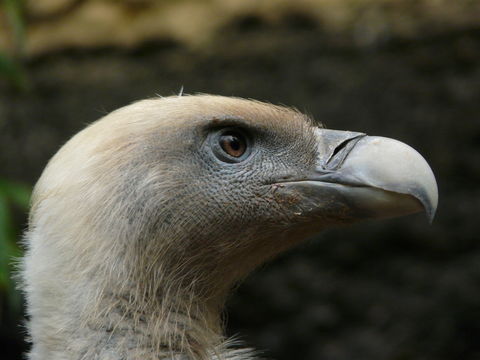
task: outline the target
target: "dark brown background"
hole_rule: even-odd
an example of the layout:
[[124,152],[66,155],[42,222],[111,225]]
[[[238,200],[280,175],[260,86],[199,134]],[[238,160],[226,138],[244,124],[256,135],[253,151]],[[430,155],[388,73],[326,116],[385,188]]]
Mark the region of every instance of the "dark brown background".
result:
[[[400,139],[418,149],[430,163],[437,177],[440,194],[438,213],[432,227],[421,215],[330,230],[258,271],[232,296],[226,315],[229,335],[238,334],[250,346],[265,350],[264,356],[277,359],[374,360],[378,359],[407,360],[480,359],[480,239],[478,234],[480,203],[480,23],[417,30],[409,36],[381,31],[368,41],[358,41],[355,28],[334,32],[307,12],[285,11],[273,21],[254,13],[239,14],[220,27],[205,46],[192,46],[166,36],[141,42],[128,48],[114,45],[60,47],[24,59],[31,90],[19,91],[5,81],[0,86],[0,172],[3,178],[34,184],[48,160],[71,135],[107,112],[141,98],[178,93],[183,85],[185,93],[201,92],[246,97],[294,106],[311,114],[330,128],[354,130]],[[19,359],[22,349],[20,320],[5,308],[1,325],[0,354],[2,359]],[[25,215],[20,213],[16,220],[20,227],[25,221]]]

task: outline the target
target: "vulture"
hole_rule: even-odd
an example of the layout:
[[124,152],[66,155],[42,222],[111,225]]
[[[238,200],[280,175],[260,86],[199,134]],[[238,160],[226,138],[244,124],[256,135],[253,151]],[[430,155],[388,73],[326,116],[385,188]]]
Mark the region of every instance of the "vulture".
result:
[[27,251],[22,263],[22,281],[27,300],[29,340],[33,343],[28,355],[29,360],[208,360],[246,360],[255,358],[255,352],[240,347],[223,335],[222,309],[230,291],[256,267],[326,228],[366,219],[392,217],[424,211],[430,219],[434,216],[438,197],[436,181],[431,169],[422,156],[406,144],[389,138],[368,136],[364,133],[326,129],[295,109],[239,98],[205,95],[191,95],[148,99],[131,104],[112,112],[75,135],[53,156],[34,188],[28,227],[25,237]]

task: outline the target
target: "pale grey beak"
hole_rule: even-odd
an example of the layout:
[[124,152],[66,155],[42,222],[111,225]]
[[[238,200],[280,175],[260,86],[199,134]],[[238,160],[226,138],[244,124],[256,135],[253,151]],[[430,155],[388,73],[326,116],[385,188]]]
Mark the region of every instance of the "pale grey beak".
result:
[[434,217],[438,202],[438,193],[436,181],[430,166],[418,152],[406,144],[389,138],[370,136],[361,133],[323,129],[317,128],[315,132],[318,145],[318,157],[315,171],[303,177],[286,181],[282,186],[283,194],[300,199],[295,205],[301,208],[302,213],[309,212],[319,216],[326,214],[331,217],[337,214],[340,218],[347,219],[378,217],[395,217],[425,210],[430,222]]

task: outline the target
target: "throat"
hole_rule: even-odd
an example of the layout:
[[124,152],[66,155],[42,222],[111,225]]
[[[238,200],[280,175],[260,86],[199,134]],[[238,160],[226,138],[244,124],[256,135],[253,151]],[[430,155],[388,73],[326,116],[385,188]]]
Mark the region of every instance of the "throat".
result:
[[33,342],[33,346],[30,353],[30,360],[96,359],[109,360],[159,360],[164,359],[187,360],[238,359],[228,355],[228,345],[222,333],[221,311],[224,303],[201,301],[191,296],[183,296],[177,291],[166,291],[160,296],[140,296],[136,293],[121,291],[85,291],[86,287],[79,286],[83,289],[83,296],[70,296],[71,291],[65,291],[70,294],[59,302],[61,306],[54,309],[49,306],[41,311],[42,316],[33,316],[30,326]]
[[84,350],[84,358],[119,359],[140,359],[144,360],[173,359],[189,359],[202,360],[222,357],[216,352],[223,352],[224,338],[222,334],[221,317],[221,310],[218,306],[176,296],[172,300],[167,296],[142,303],[129,296],[120,296],[111,294],[111,298],[99,307],[95,317],[88,319],[85,329],[85,333],[90,339],[88,348]]

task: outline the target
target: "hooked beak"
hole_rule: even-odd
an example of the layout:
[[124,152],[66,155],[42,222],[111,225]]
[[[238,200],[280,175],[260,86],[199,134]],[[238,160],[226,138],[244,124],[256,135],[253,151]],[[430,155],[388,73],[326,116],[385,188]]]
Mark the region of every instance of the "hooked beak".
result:
[[438,201],[438,193],[436,181],[432,171],[425,159],[415,150],[409,146],[396,140],[382,137],[370,136],[361,133],[323,129],[317,128],[315,132],[318,146],[318,156],[315,170],[311,173],[296,179],[290,179],[278,184],[281,196],[285,195],[291,199],[295,199],[295,211],[326,217],[337,217],[340,221],[367,218],[394,217],[425,211],[429,220],[433,221]]

